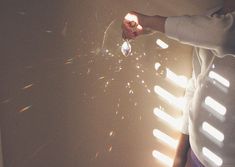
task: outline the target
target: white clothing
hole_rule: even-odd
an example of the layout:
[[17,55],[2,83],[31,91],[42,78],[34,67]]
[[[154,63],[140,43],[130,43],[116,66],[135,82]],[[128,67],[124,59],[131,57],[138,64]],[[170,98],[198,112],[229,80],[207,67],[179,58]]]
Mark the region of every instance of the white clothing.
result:
[[[204,15],[168,17],[166,21],[165,28],[166,35],[183,43],[191,45],[195,47],[193,61],[193,75],[185,95],[188,100],[188,102],[184,111],[182,133],[189,134],[191,148],[195,154],[204,166],[209,167],[219,166],[226,167],[235,167],[235,100],[235,78],[235,57],[235,12],[232,12],[225,15],[218,15],[216,14],[208,16]],[[208,103],[204,103],[206,98],[209,102],[212,99],[208,97],[211,97],[227,108],[226,113],[219,114],[215,109],[208,107]],[[211,71],[218,73],[228,80],[229,80],[230,84],[228,88],[217,81],[207,76],[212,73]],[[218,160],[212,160],[206,156],[207,149],[213,152],[217,156]],[[218,138],[216,138],[216,131],[211,134],[206,129],[211,125],[222,133],[218,133]]]

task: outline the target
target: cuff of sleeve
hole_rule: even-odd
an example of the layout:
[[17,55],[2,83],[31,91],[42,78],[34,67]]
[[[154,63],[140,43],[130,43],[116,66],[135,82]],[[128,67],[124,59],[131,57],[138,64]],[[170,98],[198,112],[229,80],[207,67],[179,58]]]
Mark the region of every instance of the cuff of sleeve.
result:
[[180,131],[180,132],[184,134],[189,135],[188,124],[186,125],[187,124],[183,125],[182,124]]
[[169,37],[177,40],[179,39],[178,28],[180,24],[180,17],[169,17],[166,19],[165,26],[165,34]]

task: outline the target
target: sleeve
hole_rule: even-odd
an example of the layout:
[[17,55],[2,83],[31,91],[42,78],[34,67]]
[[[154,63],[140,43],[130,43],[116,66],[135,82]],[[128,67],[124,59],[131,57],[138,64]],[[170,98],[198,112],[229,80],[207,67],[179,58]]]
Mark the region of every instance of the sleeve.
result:
[[187,86],[184,98],[185,98],[186,102],[185,106],[183,110],[182,122],[180,131],[181,133],[186,134],[188,135],[189,133],[188,127],[189,123],[189,112],[191,105],[192,99],[194,94],[195,88],[194,78],[191,78],[189,81],[188,86]]
[[190,44],[190,45],[203,48],[208,49],[215,51],[219,57],[223,57],[226,54],[235,54],[235,27],[234,18],[235,13],[230,13],[225,15],[203,16],[196,15],[194,16],[185,16],[167,17],[165,25],[165,32],[167,36],[174,39],[186,44]]

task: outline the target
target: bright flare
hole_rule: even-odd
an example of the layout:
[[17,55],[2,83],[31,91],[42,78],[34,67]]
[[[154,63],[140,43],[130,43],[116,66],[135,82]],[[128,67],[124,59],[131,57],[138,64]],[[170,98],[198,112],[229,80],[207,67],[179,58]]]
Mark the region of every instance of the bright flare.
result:
[[208,123],[207,122],[203,122],[202,127],[202,129],[206,132],[211,136],[215,138],[220,142],[223,142],[224,138],[224,134]]
[[215,164],[218,166],[221,166],[223,164],[223,160],[218,156],[207,148],[205,147],[203,147],[202,151],[204,155],[205,156]]
[[159,86],[155,86],[154,89],[155,92],[170,104],[173,105],[178,108],[182,110],[184,108],[185,104],[185,99],[181,97],[176,97],[164,89]]
[[166,72],[167,72],[166,75],[167,79],[168,79],[177,85],[183,88],[187,88],[186,87],[188,83],[188,79],[184,76],[179,76],[177,75],[169,69],[167,67]]
[[205,104],[214,110],[218,113],[223,116],[226,114],[226,107],[225,107],[221,104],[209,96],[207,96],[205,100]]
[[176,149],[177,145],[178,145],[178,141],[169,136],[161,131],[157,129],[154,129],[153,131],[153,135],[157,138],[171,147],[175,149]]
[[153,157],[155,158],[164,164],[170,167],[173,165],[173,160],[169,157],[165,155],[158,151],[154,150],[152,153]]
[[157,39],[156,42],[156,44],[162,48],[162,49],[166,49],[170,46],[164,42],[160,39]]
[[168,124],[172,127],[177,129],[178,130],[180,129],[181,125],[180,119],[176,119],[170,115],[158,108],[155,108],[154,111],[153,111],[156,116]]
[[211,71],[209,72],[209,76],[212,80],[213,79],[217,81],[226,87],[229,88],[230,84],[230,82],[226,79],[217,73],[213,72],[215,71]]

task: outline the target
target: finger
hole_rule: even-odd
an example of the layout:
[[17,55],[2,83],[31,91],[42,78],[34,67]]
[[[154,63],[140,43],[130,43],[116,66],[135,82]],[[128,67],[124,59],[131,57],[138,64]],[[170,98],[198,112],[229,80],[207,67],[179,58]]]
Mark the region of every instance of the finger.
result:
[[125,16],[125,18],[124,19],[131,22],[132,21],[138,24],[138,18],[135,14],[129,13]]

